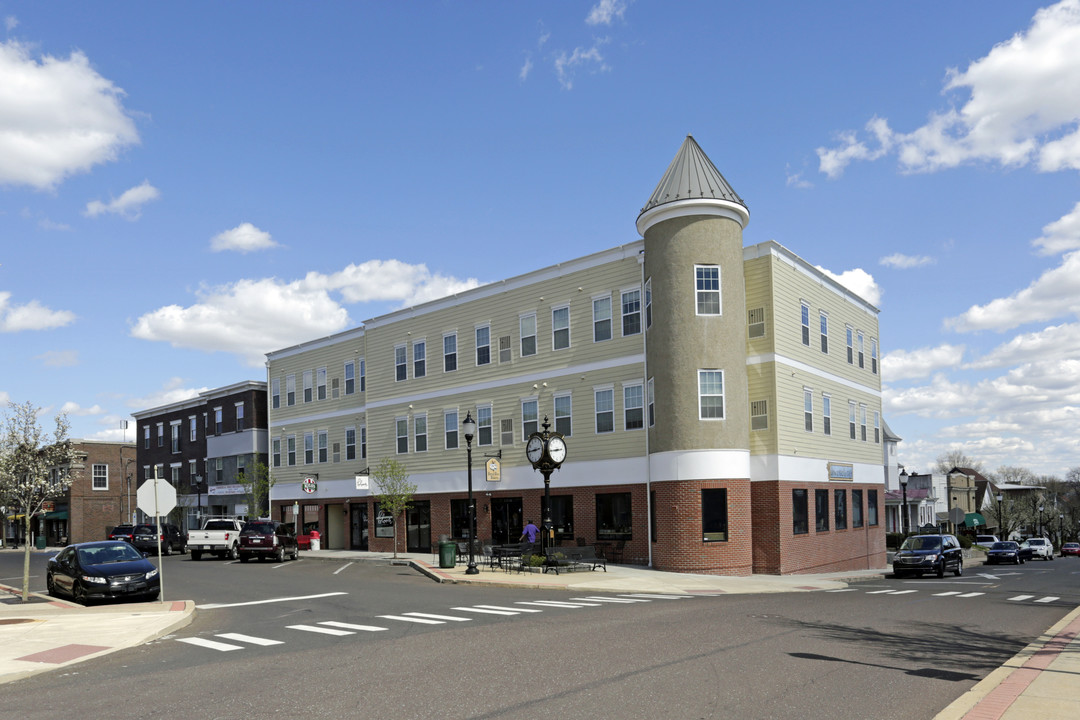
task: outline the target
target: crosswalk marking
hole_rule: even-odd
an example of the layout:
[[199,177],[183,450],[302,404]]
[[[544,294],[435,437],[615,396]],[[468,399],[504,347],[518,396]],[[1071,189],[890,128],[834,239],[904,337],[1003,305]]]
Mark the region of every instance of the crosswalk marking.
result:
[[831,593],[855,592],[855,588],[842,588],[840,589],[827,590],[826,592]]
[[389,628],[377,626],[362,625],[335,621],[322,621],[317,624],[350,630],[365,631],[372,632],[385,631]]
[[968,598],[980,596],[986,594],[982,592],[972,592],[958,595],[957,597],[962,598]]
[[1047,596],[1049,597],[1044,597],[1037,600],[1034,602],[1041,603],[1048,603],[1053,602],[1060,599],[1059,597],[1053,597]]
[[622,594],[621,597],[646,598],[655,599],[674,600],[687,599],[691,596],[683,595],[661,594],[631,593],[633,594]]
[[291,629],[337,636],[343,636],[355,634],[354,632],[341,629],[336,629],[329,627],[323,627],[308,625],[291,625],[286,628]]
[[1020,595],[1013,597],[1007,599],[1013,601],[1022,601],[1030,599],[1034,597],[1033,595]]
[[606,602],[624,604],[629,604],[649,601],[636,599],[622,598],[590,597],[585,597],[583,598],[570,598],[571,601],[577,601],[598,602],[602,603]]
[[[522,608],[515,608],[493,605],[477,605],[476,608],[497,610],[508,611],[515,614],[522,613],[536,613],[543,612],[542,610]],[[456,610],[460,608],[452,608]]]
[[945,591],[947,592],[935,593],[937,594],[933,595],[939,597],[946,596],[960,595],[960,591]]
[[518,601],[514,604],[525,605],[534,605],[551,608],[570,608],[579,609],[585,605],[578,604],[554,603],[550,601]]
[[403,613],[403,615],[438,620],[460,622],[464,622],[471,621],[471,618],[424,613],[416,612]]
[[909,594],[919,592],[916,590],[912,590],[908,589],[910,590],[898,590],[893,592],[892,594],[897,595]]
[[283,641],[274,640],[241,634],[235,633],[222,633],[215,636],[225,639],[249,643],[262,646],[270,646],[280,644],[284,644]]
[[388,615],[381,615],[377,617],[386,619],[423,624],[445,624],[444,621],[419,617]]
[[541,600],[536,602],[541,604],[548,605],[555,607],[598,607],[602,604],[595,601],[576,600],[572,602],[556,600]]
[[868,591],[866,594],[889,594],[894,592],[893,590],[889,589],[887,590]]
[[476,606],[477,607],[453,607],[452,610],[504,616],[518,615],[524,612],[541,612],[533,610],[512,610],[508,608],[500,608]]
[[243,646],[225,643],[196,637],[190,638],[178,638],[179,641],[189,644],[210,649],[222,651],[242,650]]

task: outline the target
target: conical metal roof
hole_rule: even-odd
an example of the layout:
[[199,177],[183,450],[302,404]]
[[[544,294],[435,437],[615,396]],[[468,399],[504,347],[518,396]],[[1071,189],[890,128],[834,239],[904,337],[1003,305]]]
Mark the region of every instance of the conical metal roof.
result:
[[686,200],[713,199],[735,203],[745,208],[747,206],[712,163],[690,134],[688,135],[648,201],[642,209],[641,215],[663,204]]

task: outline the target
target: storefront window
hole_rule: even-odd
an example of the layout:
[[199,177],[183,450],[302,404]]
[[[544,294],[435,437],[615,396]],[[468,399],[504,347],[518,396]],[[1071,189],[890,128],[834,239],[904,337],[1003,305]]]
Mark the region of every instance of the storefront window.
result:
[[632,539],[632,520],[631,493],[624,493],[600,494],[596,495],[596,517],[597,539],[604,540]]

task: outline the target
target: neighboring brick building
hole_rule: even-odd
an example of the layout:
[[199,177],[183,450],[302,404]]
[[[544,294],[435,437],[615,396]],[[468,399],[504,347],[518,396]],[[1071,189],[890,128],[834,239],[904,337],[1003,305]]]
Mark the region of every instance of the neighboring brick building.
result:
[[72,444],[75,460],[71,467],[71,485],[65,496],[55,501],[55,509],[45,515],[47,544],[58,545],[63,542],[83,542],[107,539],[108,534],[116,525],[131,521],[133,510],[136,504],[135,488],[136,449],[135,444],[85,440],[74,440]]
[[[305,529],[319,528],[325,547],[391,550],[392,530],[379,521],[379,504],[360,478],[383,457],[404,461],[418,489],[402,545],[413,551],[427,551],[438,536],[467,537],[466,455],[461,423],[470,414],[478,424],[473,451],[478,538],[516,542],[526,521],[543,518],[543,480],[525,459],[525,442],[547,416],[569,445],[566,463],[551,478],[553,531],[560,542],[611,543],[625,561],[651,564],[661,570],[725,574],[818,572],[884,566],[884,465],[877,309],[784,247],[772,241],[743,247],[748,208],[689,136],[636,220],[643,239],[368,320],[364,326],[268,354],[270,453],[275,517],[292,523],[297,506]],[[501,455],[501,480],[485,481],[484,464]]]

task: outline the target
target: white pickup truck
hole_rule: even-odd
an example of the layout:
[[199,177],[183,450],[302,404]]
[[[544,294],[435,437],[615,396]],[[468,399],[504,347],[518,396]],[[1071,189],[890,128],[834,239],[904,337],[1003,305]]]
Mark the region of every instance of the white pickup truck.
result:
[[211,553],[220,557],[234,560],[238,558],[239,539],[240,531],[244,523],[237,519],[215,518],[208,518],[201,529],[189,531],[187,543],[193,561],[198,561],[204,553]]

